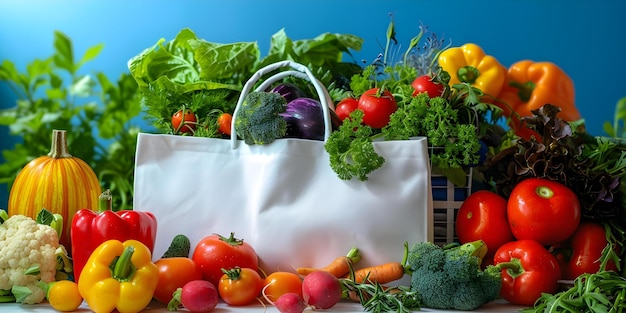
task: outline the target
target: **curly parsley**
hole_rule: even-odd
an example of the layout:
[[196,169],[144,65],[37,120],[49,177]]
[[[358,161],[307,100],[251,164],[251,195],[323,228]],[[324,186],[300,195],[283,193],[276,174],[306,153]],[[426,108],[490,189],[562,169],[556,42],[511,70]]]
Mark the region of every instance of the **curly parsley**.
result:
[[355,110],[341,125],[337,131],[332,132],[325,144],[325,148],[330,157],[330,166],[337,174],[340,179],[349,180],[354,177],[362,181],[367,180],[370,173],[382,166],[385,160],[375,151],[372,140],[374,132],[372,128],[361,123],[364,115],[362,110]]

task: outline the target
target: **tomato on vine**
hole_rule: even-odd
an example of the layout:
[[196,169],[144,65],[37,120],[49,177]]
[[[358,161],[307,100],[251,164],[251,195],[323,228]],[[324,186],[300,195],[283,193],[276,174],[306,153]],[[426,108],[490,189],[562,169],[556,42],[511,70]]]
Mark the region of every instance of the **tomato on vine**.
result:
[[388,124],[390,119],[390,115],[396,111],[398,107],[395,98],[389,91],[378,88],[372,88],[363,93],[359,98],[358,108],[364,112],[363,123],[373,128],[379,129],[382,128]]
[[184,108],[179,110],[172,115],[171,122],[173,128],[175,133],[193,133],[196,128],[197,122],[197,118],[195,114],[192,110],[187,108]]
[[336,107],[335,112],[338,118],[342,121],[347,118],[349,117],[350,113],[356,109],[357,109],[359,102],[358,100],[352,97],[347,97],[339,102]]
[[230,113],[224,112],[219,115],[217,119],[218,129],[219,132],[226,135],[231,135],[232,116]]
[[229,305],[238,306],[246,305],[255,300],[259,296],[264,284],[264,281],[257,271],[249,268],[244,268],[236,267],[228,270],[223,269],[224,274],[219,281],[218,286],[218,292],[221,299]]
[[443,93],[445,89],[443,84],[442,84],[433,80],[435,79],[430,75],[423,75],[418,77],[413,81],[411,85],[415,90],[413,93],[413,97],[420,93],[425,92],[428,94],[429,98],[440,97]]

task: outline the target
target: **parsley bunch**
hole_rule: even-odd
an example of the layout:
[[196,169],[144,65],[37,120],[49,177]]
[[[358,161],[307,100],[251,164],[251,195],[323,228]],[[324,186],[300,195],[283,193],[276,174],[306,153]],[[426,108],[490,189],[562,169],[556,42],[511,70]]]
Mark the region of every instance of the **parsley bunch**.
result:
[[362,121],[364,113],[360,110],[355,110],[351,113],[350,118],[345,120],[336,131],[332,132],[325,144],[325,148],[330,157],[330,166],[337,174],[340,179],[347,180],[355,177],[362,181],[367,180],[369,174],[383,165],[384,159],[375,150],[373,144],[373,138],[374,130],[369,126],[363,124]]

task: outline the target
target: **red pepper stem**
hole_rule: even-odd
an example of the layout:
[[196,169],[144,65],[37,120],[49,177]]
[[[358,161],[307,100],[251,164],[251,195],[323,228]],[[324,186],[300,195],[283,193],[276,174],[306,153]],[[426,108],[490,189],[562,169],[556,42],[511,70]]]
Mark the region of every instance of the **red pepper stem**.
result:
[[111,265],[112,269],[112,277],[117,280],[123,282],[130,281],[134,275],[136,269],[134,265],[131,261],[132,256],[136,249],[132,246],[127,246],[123,251],[121,255],[113,261]]
[[108,188],[107,190],[101,193],[99,197],[99,200],[98,213],[101,213],[108,210],[108,211],[112,211],[112,196],[111,192]]
[[502,262],[495,265],[493,265],[501,271],[506,269],[509,274],[510,276],[514,278],[519,276],[520,275],[524,272],[524,268],[521,265],[521,263],[519,259],[512,259],[508,262]]

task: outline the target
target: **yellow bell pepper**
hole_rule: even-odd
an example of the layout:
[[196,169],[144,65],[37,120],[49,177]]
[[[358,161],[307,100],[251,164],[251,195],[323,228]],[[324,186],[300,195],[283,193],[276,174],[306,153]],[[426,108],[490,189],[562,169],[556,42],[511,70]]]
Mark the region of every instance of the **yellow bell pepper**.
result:
[[485,94],[494,97],[498,95],[506,80],[506,68],[494,57],[486,54],[480,46],[472,43],[468,43],[460,47],[455,47],[449,48],[441,52],[438,58],[439,66],[450,75],[450,85],[461,83],[467,83],[479,89]]
[[129,240],[122,242],[118,240],[108,240],[97,247],[90,256],[82,271],[78,284],[79,292],[91,309],[97,313],[109,313],[116,309],[121,313],[135,313],[144,310],[151,301],[158,282],[158,268],[151,260],[150,250],[142,243],[136,240]]
[[510,127],[521,137],[527,139],[532,135],[539,139],[538,134],[524,126],[520,118],[534,115],[531,110],[536,110],[548,103],[561,108],[558,117],[566,121],[575,121],[581,119],[581,115],[575,104],[575,90],[573,81],[566,72],[552,62],[536,62],[529,60],[521,60],[508,67],[507,82],[499,94],[496,104],[503,109],[505,117],[509,117]]

